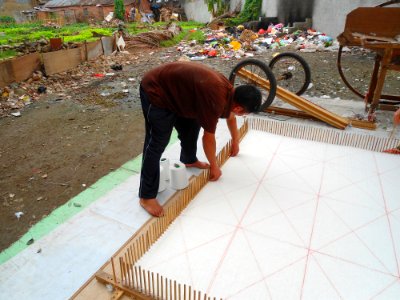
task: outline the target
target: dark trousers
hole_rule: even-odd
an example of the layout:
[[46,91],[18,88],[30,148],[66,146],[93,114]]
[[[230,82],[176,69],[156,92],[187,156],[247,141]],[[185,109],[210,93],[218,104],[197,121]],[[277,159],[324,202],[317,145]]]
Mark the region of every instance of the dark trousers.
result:
[[180,162],[187,164],[193,163],[198,160],[196,155],[197,149],[197,144],[200,128],[199,124],[195,119],[191,119],[179,117],[174,113],[168,110],[159,108],[153,105],[149,101],[148,96],[142,88],[140,88],[140,95],[145,124],[146,133],[144,145],[140,180],[139,197],[146,199],[155,198],[158,192],[160,173],[160,159],[165,149],[169,142],[172,131],[174,126],[178,133],[178,137],[181,142],[181,147]]

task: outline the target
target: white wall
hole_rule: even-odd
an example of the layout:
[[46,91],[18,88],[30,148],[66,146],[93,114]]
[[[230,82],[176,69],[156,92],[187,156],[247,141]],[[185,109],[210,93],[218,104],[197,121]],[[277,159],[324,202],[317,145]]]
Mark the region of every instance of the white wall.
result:
[[261,8],[262,15],[264,15],[266,17],[277,17],[278,15],[278,4],[279,0],[263,0],[262,3],[262,10]]
[[[371,7],[376,6],[382,3],[386,2],[386,0],[334,0],[336,1],[328,0],[316,0],[316,4],[314,8],[313,25],[314,29],[325,33],[333,37],[335,37],[341,33],[344,29],[345,24],[346,16],[349,12],[358,7]],[[396,4],[389,7],[400,7],[400,5]]]
[[208,11],[207,6],[204,1],[205,0],[186,0],[183,5],[188,20],[192,20],[205,23],[209,22],[211,19],[211,15]]

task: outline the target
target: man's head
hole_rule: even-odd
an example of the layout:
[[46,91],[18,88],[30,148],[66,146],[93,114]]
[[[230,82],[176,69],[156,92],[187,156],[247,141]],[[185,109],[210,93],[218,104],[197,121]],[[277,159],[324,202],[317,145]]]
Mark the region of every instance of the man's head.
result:
[[261,103],[262,96],[260,90],[256,86],[252,85],[241,85],[236,87],[234,93],[234,105],[231,111],[237,115],[241,115],[245,114],[259,111]]

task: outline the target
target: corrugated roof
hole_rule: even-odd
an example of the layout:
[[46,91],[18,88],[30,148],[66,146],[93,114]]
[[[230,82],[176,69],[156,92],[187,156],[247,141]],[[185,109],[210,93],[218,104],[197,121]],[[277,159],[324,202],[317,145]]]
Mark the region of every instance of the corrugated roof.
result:
[[[102,5],[114,5],[114,0],[51,0],[44,5],[45,8],[67,7],[74,6],[95,6],[99,4]],[[125,5],[130,4],[134,2],[134,0],[124,0]]]

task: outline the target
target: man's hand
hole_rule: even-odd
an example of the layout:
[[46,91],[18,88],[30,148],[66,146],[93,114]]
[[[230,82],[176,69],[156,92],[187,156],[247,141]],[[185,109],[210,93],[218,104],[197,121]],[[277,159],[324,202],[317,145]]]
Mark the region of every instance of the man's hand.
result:
[[209,180],[212,181],[216,181],[221,177],[222,173],[222,172],[218,165],[213,165],[215,166],[210,166],[210,176]]
[[232,140],[232,144],[231,153],[230,155],[233,157],[237,155],[239,152],[239,142],[236,140]]
[[398,109],[394,114],[393,121],[395,125],[399,125],[400,123],[400,109]]
[[210,164],[210,181],[214,181],[218,180],[222,173],[218,165],[216,158],[216,146],[215,135],[206,131],[204,131],[203,140],[203,146],[205,154]]

